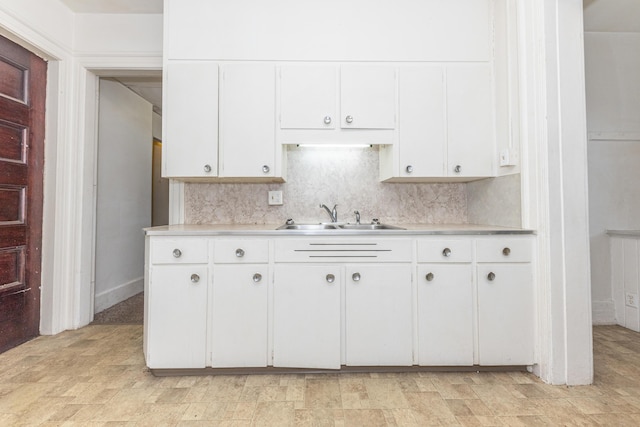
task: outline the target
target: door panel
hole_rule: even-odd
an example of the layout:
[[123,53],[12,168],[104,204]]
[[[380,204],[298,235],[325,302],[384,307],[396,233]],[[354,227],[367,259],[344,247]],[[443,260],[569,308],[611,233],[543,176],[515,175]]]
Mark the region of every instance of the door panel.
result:
[[20,46],[0,37],[0,351],[4,351],[38,335],[39,322],[42,210],[42,176],[44,149],[44,114],[46,75],[46,63]]

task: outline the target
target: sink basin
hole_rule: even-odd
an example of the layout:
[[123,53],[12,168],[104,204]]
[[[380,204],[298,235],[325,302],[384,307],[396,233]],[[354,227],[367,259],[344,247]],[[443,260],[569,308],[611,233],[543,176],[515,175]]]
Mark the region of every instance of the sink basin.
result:
[[338,227],[345,230],[364,230],[362,231],[371,230],[404,230],[404,228],[385,224],[342,224]]
[[339,224],[320,223],[316,224],[285,224],[277,228],[277,230],[289,230],[310,231],[333,230],[349,230],[364,231],[387,230],[404,230],[404,228],[385,224]]
[[279,230],[305,230],[309,231],[320,230],[334,230],[338,229],[338,225],[318,223],[320,224],[286,224],[281,226],[276,229]]

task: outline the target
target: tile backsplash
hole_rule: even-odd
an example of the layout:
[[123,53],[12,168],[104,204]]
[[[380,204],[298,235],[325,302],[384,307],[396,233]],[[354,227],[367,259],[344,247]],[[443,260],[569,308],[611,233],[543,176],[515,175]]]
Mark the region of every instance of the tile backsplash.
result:
[[[245,184],[229,183],[188,183],[185,187],[185,223],[190,224],[225,223],[276,224],[291,218],[298,222],[324,222],[329,220],[327,213],[318,207],[322,202],[330,207],[338,203],[338,221],[354,222],[353,210],[360,210],[363,222],[370,222],[373,217],[385,223],[468,223],[466,183],[380,183],[378,176],[378,147],[364,148],[310,148],[288,147],[288,170],[286,183]],[[267,199],[269,190],[283,190],[283,206],[268,206]]]

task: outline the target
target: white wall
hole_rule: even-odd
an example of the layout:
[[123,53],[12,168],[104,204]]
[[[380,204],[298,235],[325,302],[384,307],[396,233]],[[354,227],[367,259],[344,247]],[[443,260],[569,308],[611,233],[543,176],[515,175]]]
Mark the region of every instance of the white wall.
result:
[[590,137],[589,146],[589,181],[592,299],[593,303],[593,321],[597,324],[607,324],[616,323],[610,275],[609,240],[605,233],[607,229],[640,229],[640,150],[640,33],[585,33],[585,66],[586,70],[587,122]]
[[100,86],[98,154],[96,244],[95,287],[95,312],[99,312],[142,291],[144,270],[144,236],[141,228],[151,226],[151,167],[152,145],[152,105],[119,83],[102,78]]

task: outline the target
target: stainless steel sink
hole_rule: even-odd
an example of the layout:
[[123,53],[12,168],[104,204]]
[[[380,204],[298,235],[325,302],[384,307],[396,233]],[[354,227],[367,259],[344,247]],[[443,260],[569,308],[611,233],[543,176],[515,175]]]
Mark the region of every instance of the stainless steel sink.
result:
[[324,230],[338,230],[338,225],[318,223],[320,224],[285,224],[277,228],[277,230],[303,230],[307,231]]
[[360,230],[364,231],[369,230],[404,230],[404,228],[396,226],[385,224],[342,224],[337,227],[344,230]]
[[277,228],[277,230],[289,230],[310,231],[333,230],[338,230],[336,231],[345,230],[367,231],[384,230],[404,230],[404,228],[385,224],[339,224],[320,223],[316,224],[285,224]]

